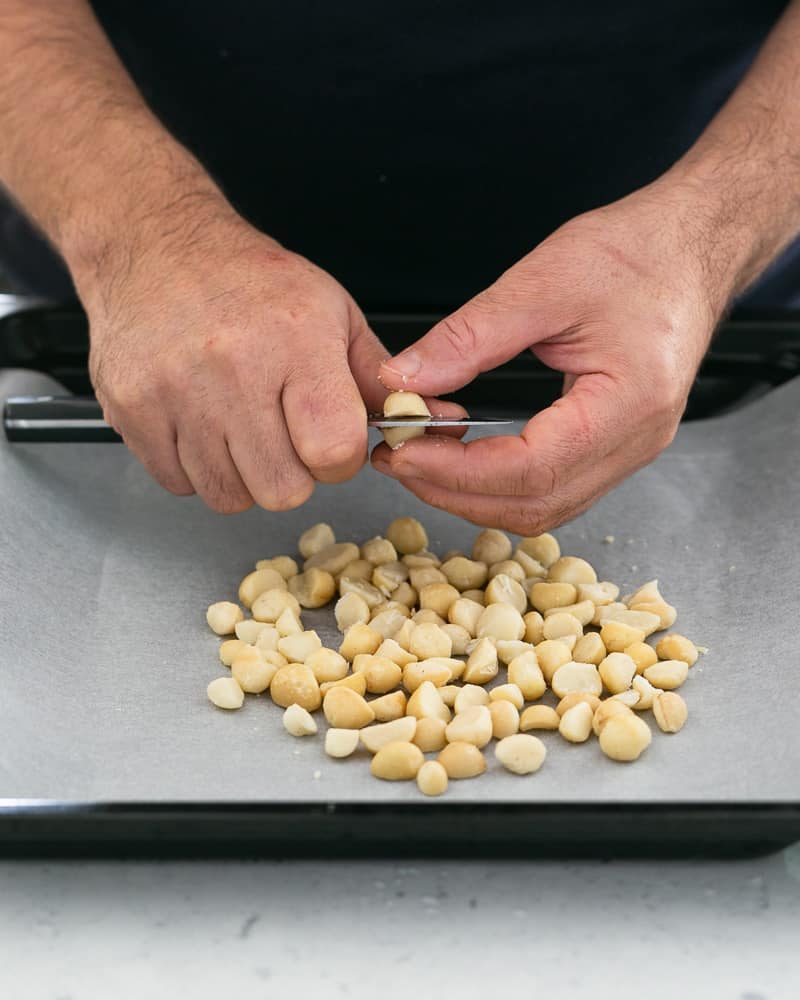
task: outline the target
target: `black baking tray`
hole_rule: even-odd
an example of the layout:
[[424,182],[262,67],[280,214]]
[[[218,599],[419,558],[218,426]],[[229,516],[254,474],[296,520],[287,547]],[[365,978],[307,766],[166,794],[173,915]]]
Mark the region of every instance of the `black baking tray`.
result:
[[[739,311],[720,325],[693,387],[683,419],[691,421],[719,414],[748,401],[795,377],[800,371],[800,311]],[[84,312],[72,303],[60,305],[43,305],[17,310],[0,319],[0,368],[30,368],[49,374],[75,395],[87,395],[93,392],[88,374],[88,324]],[[525,414],[550,404],[560,393],[562,376],[543,365],[528,351],[450,396],[475,411],[490,411],[499,416]],[[371,314],[370,324],[392,354],[397,352],[423,335],[440,317],[430,313],[385,313]]]
[[[688,799],[556,802],[526,797],[523,802],[486,798],[476,784],[472,801],[464,801],[463,786],[441,801],[346,801],[333,795],[326,801],[312,781],[306,801],[232,801],[199,795],[190,799],[167,793],[154,800],[37,796],[38,790],[8,783],[12,796],[0,788],[0,854],[11,856],[310,856],[674,857],[733,857],[771,852],[800,839],[800,776],[800,755],[794,730],[782,764],[784,798],[760,793],[757,773],[732,779],[729,801]],[[797,408],[785,392],[800,369],[800,316],[734,316],[720,331],[699,374],[690,403],[683,445],[635,478],[564,532],[568,551],[579,551],[594,561],[612,555],[598,540],[615,515],[631,525],[649,488],[656,497],[689,470],[700,472],[716,459],[704,442],[725,438],[738,479],[764,480],[769,439],[776,435],[790,460]],[[6,514],[13,520],[39,502],[43,526],[77,524],[69,541],[69,558],[81,561],[114,555],[95,552],[95,517],[74,522],[98,496],[100,482],[119,480],[118,498],[101,498],[100,522],[113,515],[123,527],[122,548],[129,552],[141,540],[142,526],[162,516],[179,532],[178,502],[163,496],[122,450],[90,445],[92,458],[85,475],[55,445],[31,446],[9,468],[29,480]],[[45,372],[76,393],[87,392],[85,319],[74,307],[41,307],[0,319],[0,366]],[[720,546],[736,539],[751,583],[771,574],[768,540],[779,546],[772,555],[783,560],[782,587],[798,592],[797,519],[785,505],[777,538],[765,528],[778,494],[791,492],[797,473],[797,461],[782,467],[785,482],[773,491],[759,491],[757,505],[744,500],[736,525],[752,525],[752,531],[720,527]],[[461,397],[470,408],[496,410],[495,399],[503,398],[512,416],[527,415],[559,394],[560,378],[527,355],[481,379]],[[228,522],[236,537],[210,538],[208,513],[194,507],[192,535],[203,538],[197,587],[218,568],[228,574],[234,553],[246,551],[257,511]],[[680,608],[714,556],[714,575],[727,569],[728,554],[711,548],[716,519],[713,504],[727,502],[722,494],[702,497],[703,529],[694,538],[697,562],[683,566],[683,578],[665,581],[681,593]],[[4,752],[7,774],[34,751],[44,755],[39,774],[46,774],[48,753],[77,754],[76,767],[87,766],[69,735],[33,722]],[[703,684],[691,703],[728,737],[713,751],[737,761],[741,698],[724,711]],[[391,350],[404,346],[429,327],[435,316],[372,316],[372,324]],[[8,577],[27,593],[35,584],[26,577],[30,546],[5,536],[13,566]],[[762,430],[749,441],[749,413],[769,405],[773,392],[782,397],[783,425],[761,412]],[[701,611],[713,621],[729,612],[737,591],[720,589]],[[702,757],[693,757],[690,743],[677,743],[676,752],[688,753],[686,777],[702,783]],[[721,668],[728,677],[746,665],[725,661],[736,653],[734,645],[703,669]],[[779,677],[763,677],[761,695],[778,703],[785,688]],[[691,531],[695,512],[690,499],[677,513],[679,531]],[[306,519],[317,520],[337,488],[326,487],[328,500],[312,500]],[[153,720],[149,738],[171,746],[166,724]],[[193,592],[176,614],[183,621],[199,601]],[[119,635],[113,631],[98,637],[99,657]],[[74,734],[92,729],[90,710],[83,722],[76,716]],[[27,666],[16,657],[2,665],[16,675]],[[764,596],[768,615],[775,609],[775,594]],[[215,739],[217,717],[209,718],[209,740]],[[786,670],[795,670],[786,655],[778,655]],[[676,500],[691,494],[683,481]],[[120,767],[136,768],[135,761],[119,759]],[[183,555],[191,567],[191,538]],[[733,421],[732,432],[722,435],[721,426]],[[687,631],[700,629],[690,614]],[[391,488],[376,476],[376,490]],[[97,688],[98,707],[107,692]],[[766,552],[762,566],[752,555]],[[644,572],[645,549],[637,557]],[[662,553],[673,545],[663,537]],[[610,775],[612,789],[622,779]]]

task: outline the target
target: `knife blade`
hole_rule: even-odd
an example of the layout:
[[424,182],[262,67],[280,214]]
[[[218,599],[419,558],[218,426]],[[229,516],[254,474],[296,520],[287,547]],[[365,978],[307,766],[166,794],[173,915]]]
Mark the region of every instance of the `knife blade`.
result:
[[[3,426],[8,441],[33,443],[62,442],[84,443],[121,442],[121,437],[104,421],[101,405],[92,397],[47,396],[43,397],[10,397],[5,404],[3,414]],[[510,424],[512,420],[504,419],[470,417],[461,419],[438,417],[400,417],[388,419],[378,415],[371,415],[368,421],[369,426],[380,429],[405,426],[426,428],[486,426]]]
[[380,429],[403,427],[422,427],[427,428],[452,427],[492,426],[511,424],[512,419],[500,418],[468,417],[462,418],[432,417],[398,417],[388,418],[377,415],[373,415],[368,418],[368,426]]

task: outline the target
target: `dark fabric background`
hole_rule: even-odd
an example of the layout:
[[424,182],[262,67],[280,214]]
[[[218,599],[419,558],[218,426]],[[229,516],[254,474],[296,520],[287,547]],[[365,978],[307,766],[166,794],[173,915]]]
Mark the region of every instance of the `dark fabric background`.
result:
[[[158,115],[207,165],[243,214],[261,228],[334,273],[367,309],[450,309],[472,295],[564,221],[579,212],[620,197],[657,176],[685,151],[734,87],[786,3],[782,0],[664,0],[656,5],[633,0],[497,0],[413,0],[400,4],[295,0],[290,4],[164,0],[94,0],[94,5],[115,46]],[[752,303],[776,306],[800,301],[800,255],[796,248],[749,297]],[[20,257],[19,221],[6,212],[0,227],[0,252],[13,272],[14,249]]]

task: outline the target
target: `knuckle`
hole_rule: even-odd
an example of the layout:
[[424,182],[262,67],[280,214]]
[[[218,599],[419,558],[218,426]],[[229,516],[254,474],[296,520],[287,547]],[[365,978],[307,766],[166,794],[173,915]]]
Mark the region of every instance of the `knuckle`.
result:
[[310,476],[302,480],[278,484],[271,484],[270,488],[257,492],[255,498],[259,506],[271,512],[280,512],[295,509],[303,505],[311,496],[314,490],[314,483]]
[[223,471],[218,470],[212,466],[207,466],[204,471],[203,481],[196,484],[196,489],[206,505],[217,513],[224,514],[238,513],[249,508],[253,502],[252,498],[243,486],[229,480]]
[[239,492],[218,495],[210,505],[216,512],[225,515],[234,514],[243,512],[253,506],[253,500],[251,495]]
[[366,456],[366,434],[346,438],[326,441],[318,438],[310,439],[301,449],[301,454],[307,465],[314,473],[323,474],[334,474],[340,470],[344,472],[355,464],[359,460],[363,461]]
[[437,332],[453,352],[460,356],[468,357],[476,352],[480,345],[478,332],[467,311],[462,310],[441,320],[438,325]]

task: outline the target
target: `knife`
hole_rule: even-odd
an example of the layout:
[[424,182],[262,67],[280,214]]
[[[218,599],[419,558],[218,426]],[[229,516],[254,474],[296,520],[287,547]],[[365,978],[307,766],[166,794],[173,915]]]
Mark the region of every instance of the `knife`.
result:
[[[80,443],[121,442],[121,437],[103,420],[102,409],[93,397],[46,396],[42,397],[11,397],[5,403],[3,415],[4,430],[7,440],[15,442],[69,442]],[[423,427],[427,428],[450,427],[493,426],[511,424],[511,419],[483,418],[471,417],[458,419],[442,417],[405,417],[385,418],[379,415],[370,415],[368,425],[379,429],[397,427]]]

